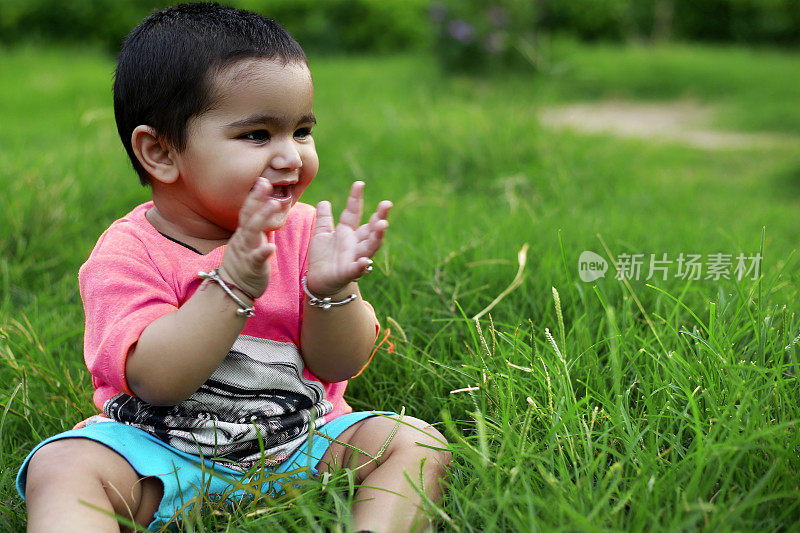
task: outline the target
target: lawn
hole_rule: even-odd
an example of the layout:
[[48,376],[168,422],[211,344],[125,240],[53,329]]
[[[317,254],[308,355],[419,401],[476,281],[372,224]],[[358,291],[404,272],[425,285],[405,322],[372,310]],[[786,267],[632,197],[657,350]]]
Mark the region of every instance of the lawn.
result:
[[[329,199],[340,209],[352,179],[365,179],[370,204],[387,197],[395,202],[388,241],[361,289],[377,310],[388,337],[366,372],[350,383],[349,400],[355,409],[399,410],[436,423],[451,443],[454,461],[446,500],[428,508],[442,529],[465,531],[554,530],[791,530],[800,519],[799,434],[800,309],[796,249],[800,240],[800,143],[753,149],[706,151],[684,145],[544,129],[536,119],[543,106],[608,98],[651,101],[689,99],[718,107],[716,126],[730,130],[775,132],[800,137],[800,56],[777,51],[679,45],[655,48],[581,44],[553,42],[546,73],[520,72],[476,78],[443,75],[429,56],[310,58],[316,86],[317,145],[322,168],[303,200]],[[26,515],[12,483],[20,462],[36,443],[92,414],[91,383],[82,363],[83,315],[77,288],[77,270],[107,225],[149,196],[130,168],[116,133],[109,91],[114,60],[92,49],[23,48],[0,50],[0,430],[0,530],[22,531]],[[301,531],[343,523],[352,491],[346,471],[325,483],[312,481],[283,499],[185,521],[186,530]],[[666,278],[616,280],[613,265],[605,277],[589,283],[580,280],[578,258],[587,249],[611,262],[636,254],[673,259]],[[708,263],[712,254],[763,256],[758,279],[681,279],[676,261],[680,254],[699,254]],[[507,296],[481,315],[502,292]]]

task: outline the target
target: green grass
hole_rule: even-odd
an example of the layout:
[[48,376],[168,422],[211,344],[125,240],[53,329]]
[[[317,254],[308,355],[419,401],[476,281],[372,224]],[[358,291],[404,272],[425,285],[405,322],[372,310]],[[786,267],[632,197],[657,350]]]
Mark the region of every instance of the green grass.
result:
[[[368,201],[395,200],[388,240],[362,290],[392,333],[393,353],[381,348],[368,371],[350,383],[349,398],[354,408],[400,410],[438,424],[449,440],[455,457],[446,499],[432,513],[445,530],[786,530],[800,521],[798,371],[800,362],[797,245],[800,240],[800,160],[794,147],[711,152],[670,144],[544,130],[535,119],[541,105],[598,98],[667,99],[689,97],[725,105],[719,120],[730,128],[800,133],[800,55],[732,48],[583,46],[555,43],[548,77],[521,73],[488,79],[447,78],[425,57],[311,59],[316,86],[317,142],[322,168],[304,200],[330,199],[341,208],[350,180],[366,179]],[[17,531],[24,527],[24,507],[12,487],[18,465],[36,443],[93,413],[90,380],[81,360],[83,319],[75,274],[101,232],[116,218],[145,198],[116,137],[110,98],[112,60],[90,50],[25,48],[0,51],[0,268],[0,530]],[[613,253],[728,253],[765,254],[760,280],[618,282],[611,274],[593,284],[578,280],[578,255],[588,248],[608,258],[603,241]],[[281,500],[185,521],[186,530],[302,531],[343,521],[353,490],[344,472],[325,485],[314,481]],[[511,283],[518,269],[517,253],[529,243],[523,282],[477,323],[471,320]]]

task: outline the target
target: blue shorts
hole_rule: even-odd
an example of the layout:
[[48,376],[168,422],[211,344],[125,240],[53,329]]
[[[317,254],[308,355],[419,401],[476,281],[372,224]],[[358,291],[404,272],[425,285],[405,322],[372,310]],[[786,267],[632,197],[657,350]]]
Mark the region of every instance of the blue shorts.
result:
[[[28,464],[34,453],[42,446],[52,441],[67,438],[87,438],[101,443],[114,450],[127,460],[141,477],[158,477],[163,484],[164,494],[149,530],[157,530],[174,519],[179,510],[191,508],[185,505],[201,493],[239,498],[247,494],[242,490],[235,491],[230,488],[238,482],[250,481],[250,486],[254,486],[246,474],[174,448],[146,432],[134,427],[113,421],[96,423],[79,429],[63,432],[40,443],[25,459],[17,476],[17,490],[24,500]],[[260,491],[278,494],[283,490],[280,480],[285,483],[287,479],[305,479],[317,474],[316,466],[332,442],[320,435],[310,435],[307,441],[280,465],[258,469],[259,480],[265,482]],[[333,439],[337,438],[345,429],[366,418],[377,415],[394,415],[395,413],[380,411],[352,413],[340,416],[320,427],[318,431]]]

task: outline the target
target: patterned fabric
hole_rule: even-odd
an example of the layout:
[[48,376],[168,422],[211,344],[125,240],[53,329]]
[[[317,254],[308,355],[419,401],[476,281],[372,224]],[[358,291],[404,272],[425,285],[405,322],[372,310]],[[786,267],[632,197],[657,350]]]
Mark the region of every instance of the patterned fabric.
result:
[[312,419],[316,430],[323,424],[325,415],[332,411],[333,405],[325,399],[325,390],[320,382],[303,378],[303,362],[294,344],[240,336],[226,358],[201,388],[185,401],[170,407],[154,406],[123,392],[110,399],[103,406],[104,414],[110,418],[145,430],[179,450],[213,459],[232,461],[231,468],[246,470],[261,459],[260,445],[270,452],[264,463],[271,465],[279,464],[304,442]]

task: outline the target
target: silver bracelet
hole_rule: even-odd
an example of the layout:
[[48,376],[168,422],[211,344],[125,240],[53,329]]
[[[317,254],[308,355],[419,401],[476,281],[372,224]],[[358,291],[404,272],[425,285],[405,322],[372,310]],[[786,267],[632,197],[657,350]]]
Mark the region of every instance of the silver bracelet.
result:
[[309,298],[309,305],[320,308],[324,310],[328,310],[332,307],[341,306],[351,302],[357,298],[356,294],[352,294],[340,301],[332,301],[330,297],[320,298],[309,292],[307,285],[307,275],[302,276],[302,286],[305,293]]
[[236,311],[237,316],[250,318],[255,314],[254,307],[248,305],[232,291],[228,284],[219,274],[219,269],[214,269],[208,273],[201,271],[198,272],[198,276],[203,279],[212,281],[216,283],[224,290],[226,294],[236,302],[239,307]]

